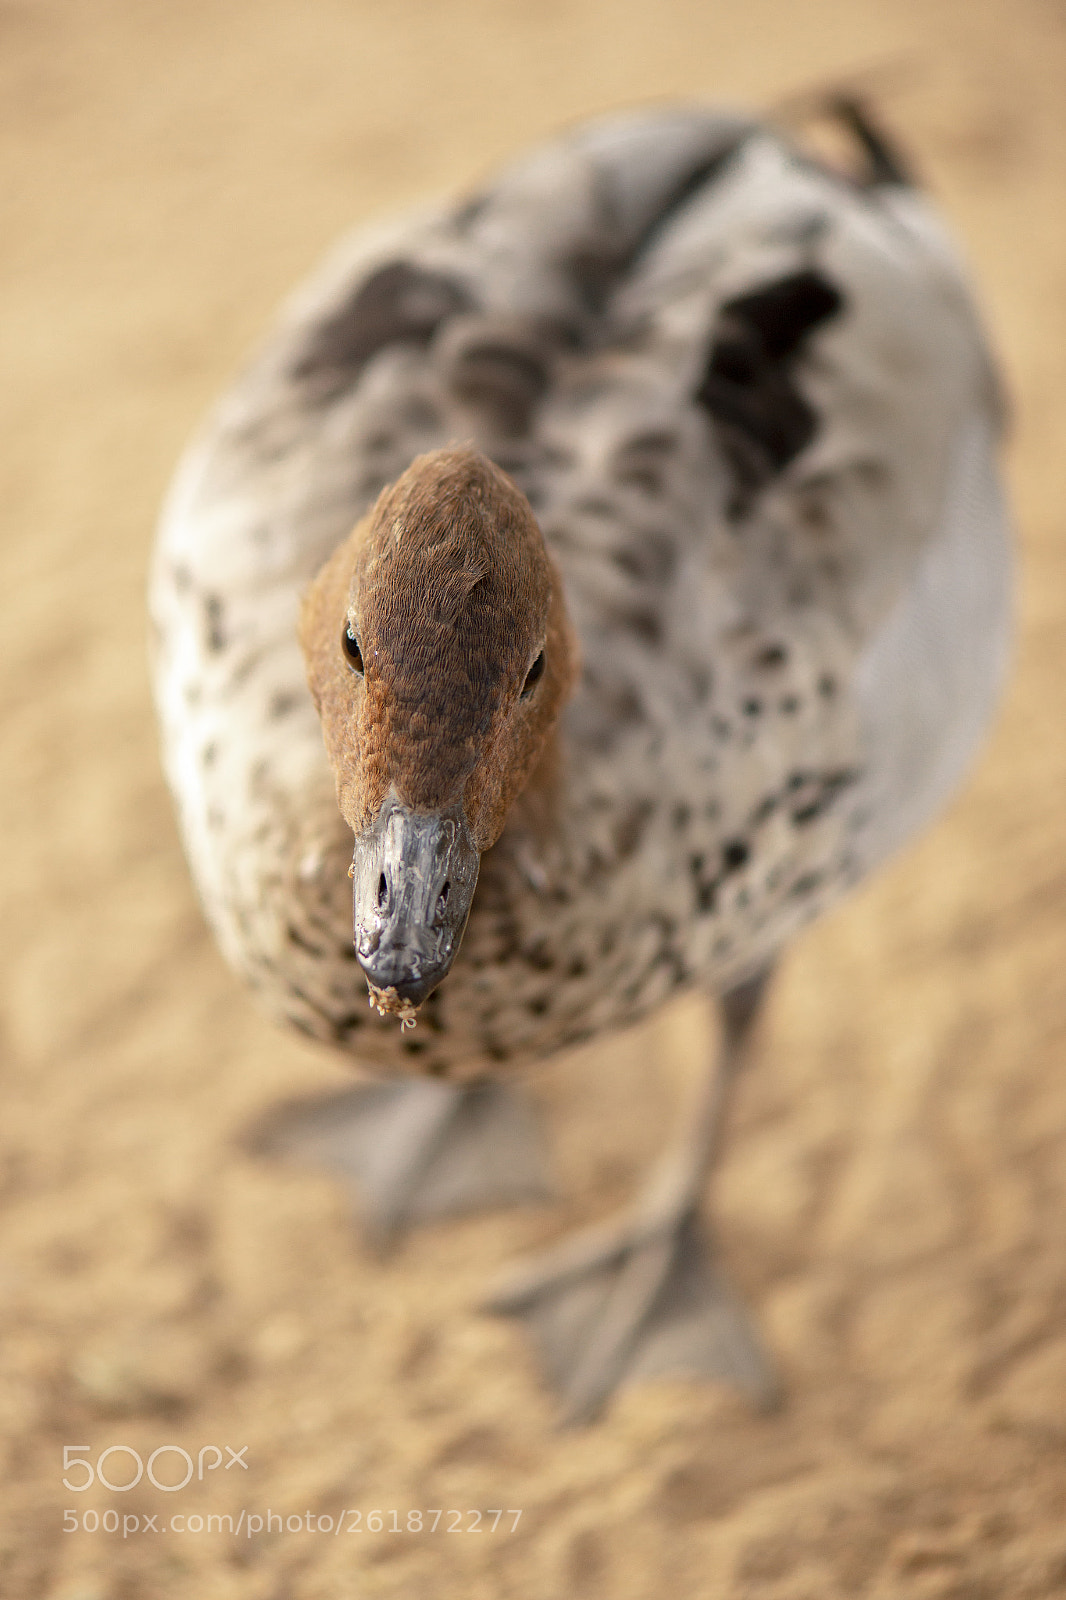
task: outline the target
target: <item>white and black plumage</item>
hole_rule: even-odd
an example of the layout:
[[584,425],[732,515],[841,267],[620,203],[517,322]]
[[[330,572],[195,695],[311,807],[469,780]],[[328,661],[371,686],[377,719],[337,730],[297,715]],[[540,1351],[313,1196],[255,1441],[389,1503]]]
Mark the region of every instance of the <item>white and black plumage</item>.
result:
[[[305,1120],[302,1138],[352,1170],[372,1143],[379,1178],[362,1175],[382,1229],[508,1183],[477,1168],[476,1144],[492,1144],[516,1191],[530,1182],[515,1115],[479,1079],[637,1019],[687,985],[726,997],[726,1049],[684,1162],[674,1162],[642,1212],[517,1280],[501,1304],[530,1313],[573,1415],[590,1414],[621,1377],[669,1363],[703,1366],[769,1393],[768,1368],[691,1226],[726,1082],[770,963],[790,937],[937,813],[973,755],[1001,682],[1008,633],[1009,555],[996,464],[998,393],[963,271],[935,216],[856,107],[841,107],[867,157],[859,179],[826,170],[765,124],[696,109],[652,111],[592,123],[513,166],[472,199],[423,209],[353,236],[291,304],[265,349],[222,402],[182,465],[163,518],[152,578],[157,694],[167,768],[193,873],[222,950],[275,1013],[374,1068],[477,1081],[467,1092],[436,1084],[403,1096],[374,1089]],[[491,849],[486,847],[462,945],[410,1030],[367,1006],[367,980],[352,948],[351,829],[336,807],[345,776],[330,769],[296,631],[301,599],[318,570],[418,455],[470,444],[509,474],[532,506],[579,645],[582,669],[541,762]],[[443,490],[473,457],[453,448],[416,469]],[[439,738],[467,738],[441,703]],[[478,505],[495,490],[473,467]]]

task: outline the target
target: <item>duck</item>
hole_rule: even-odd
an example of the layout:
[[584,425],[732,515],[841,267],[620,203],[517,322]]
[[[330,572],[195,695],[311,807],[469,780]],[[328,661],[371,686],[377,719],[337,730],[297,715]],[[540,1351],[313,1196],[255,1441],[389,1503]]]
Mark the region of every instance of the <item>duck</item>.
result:
[[363,1074],[343,1093],[281,1108],[260,1130],[260,1148],[325,1163],[357,1188],[369,1240],[381,1249],[429,1217],[545,1196],[543,1148],[517,1070],[630,1025],[693,988],[720,1008],[720,1042],[676,1140],[626,1210],[516,1265],[485,1304],[528,1328],[569,1423],[589,1422],[624,1383],[679,1370],[735,1385],[761,1406],[781,1397],[772,1357],[722,1266],[703,1207],[729,1104],[779,955],[797,934],[929,823],[955,791],[980,744],[1003,680],[1010,636],[1011,540],[998,460],[1005,404],[963,263],[895,143],[856,97],[828,95],[822,108],[851,141],[848,161],[831,163],[767,118],[697,105],[646,107],[578,124],[469,191],[357,229],[290,300],[260,351],[214,409],[179,465],[160,523],[150,578],[154,686],[166,773],[192,875],[221,952],[277,1019],[353,1058]]

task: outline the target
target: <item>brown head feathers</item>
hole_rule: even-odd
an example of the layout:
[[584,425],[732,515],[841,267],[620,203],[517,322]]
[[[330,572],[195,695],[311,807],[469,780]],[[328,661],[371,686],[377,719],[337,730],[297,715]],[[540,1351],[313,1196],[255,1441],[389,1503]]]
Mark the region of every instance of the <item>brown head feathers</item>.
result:
[[321,570],[305,600],[301,629],[311,689],[318,705],[342,811],[356,833],[369,825],[392,787],[406,804],[420,810],[443,810],[462,804],[481,850],[495,841],[510,805],[536,765],[576,673],[576,654],[559,583],[529,504],[507,476],[474,450],[454,448],[421,456],[380,496],[374,508]]

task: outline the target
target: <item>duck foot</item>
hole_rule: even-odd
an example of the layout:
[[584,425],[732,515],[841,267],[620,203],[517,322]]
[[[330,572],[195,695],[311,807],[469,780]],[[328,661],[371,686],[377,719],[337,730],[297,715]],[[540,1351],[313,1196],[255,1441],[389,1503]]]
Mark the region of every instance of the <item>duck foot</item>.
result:
[[271,1113],[249,1137],[249,1147],[257,1154],[289,1158],[338,1172],[356,1189],[358,1209],[370,1247],[384,1254],[405,1231],[428,1220],[471,1211],[550,1199],[539,1130],[529,1101],[511,1086],[485,1080],[457,1086],[429,1079],[363,1083],[329,1097],[291,1102]]
[[562,1425],[581,1425],[593,1420],[614,1391],[628,1381],[670,1374],[703,1374],[740,1388],[759,1409],[771,1409],[781,1400],[778,1379],[744,1307],[715,1260],[693,1208],[666,1222],[633,1216],[589,1229],[517,1267],[485,1304],[486,1311],[519,1317],[531,1328],[549,1377],[563,1397]]

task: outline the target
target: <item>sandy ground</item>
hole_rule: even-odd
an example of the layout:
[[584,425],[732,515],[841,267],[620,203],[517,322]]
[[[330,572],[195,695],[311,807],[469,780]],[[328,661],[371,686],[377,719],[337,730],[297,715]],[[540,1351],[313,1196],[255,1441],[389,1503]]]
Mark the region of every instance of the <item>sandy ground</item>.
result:
[[[1057,0],[630,1],[235,1],[3,0],[0,16],[5,381],[0,387],[3,634],[2,1125],[0,1129],[0,1592],[6,1600],[276,1600],[387,1595],[556,1597],[1035,1597],[1066,1593],[1066,989],[1063,685],[1066,598],[1061,459],[1066,400],[1066,15]],[[481,1285],[512,1253],[618,1205],[660,1140],[712,1034],[694,999],[633,1034],[552,1064],[535,1082],[557,1156],[560,1205],[428,1229],[384,1265],[362,1251],[344,1193],[325,1176],[264,1166],[240,1151],[241,1131],[285,1095],[339,1086],[345,1071],[326,1054],[272,1030],[221,964],[194,903],[160,777],[144,670],[143,579],[156,509],[182,441],[291,284],[351,222],[444,185],[459,186],[567,118],[641,98],[705,94],[755,103],[875,65],[882,108],[905,134],[970,254],[1017,408],[1009,461],[1023,555],[1017,672],[975,779],[941,825],[789,956],[762,1033],[759,1067],[744,1084],[715,1201],[731,1266],[757,1310],[789,1385],[788,1407],[762,1420],[716,1389],[675,1380],[628,1391],[594,1431],[561,1436],[519,1331],[473,1311]],[[64,1488],[63,1446],[92,1460],[112,1446],[203,1450],[204,1480],[179,1491]],[[120,1450],[102,1463],[112,1484],[130,1479],[134,1457]],[[444,1510],[436,1533],[408,1528],[410,1510]],[[185,1470],[171,1451],[152,1470],[170,1484]],[[138,1533],[106,1532],[116,1510]]]

